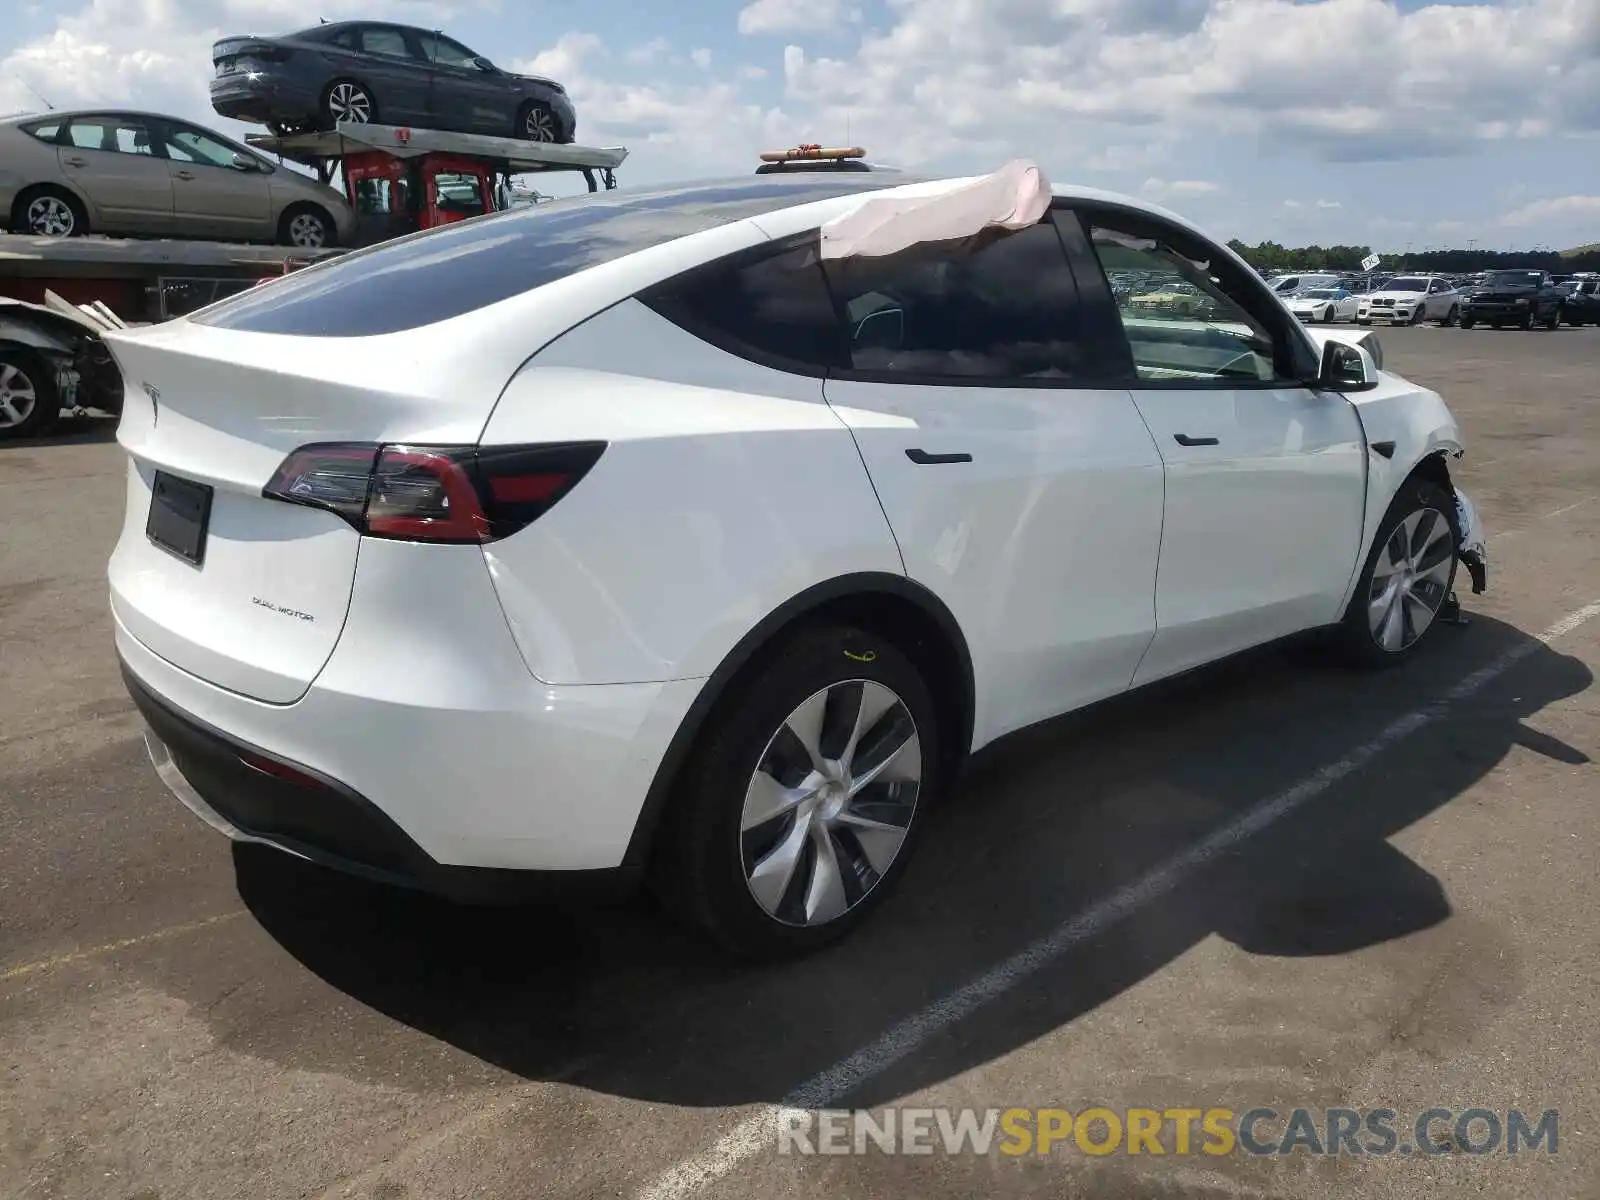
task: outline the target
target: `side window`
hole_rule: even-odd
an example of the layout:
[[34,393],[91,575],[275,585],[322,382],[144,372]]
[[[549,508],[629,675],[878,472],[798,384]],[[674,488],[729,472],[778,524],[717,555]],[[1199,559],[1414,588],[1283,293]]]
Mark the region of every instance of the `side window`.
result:
[[49,143],[57,142],[62,128],[58,122],[47,123],[24,127],[24,131],[41,141]]
[[784,369],[799,369],[809,373],[843,365],[845,350],[843,328],[832,303],[814,243],[753,259],[741,257],[691,273],[641,298],[661,315],[698,337],[733,353]]
[[368,26],[360,31],[361,48],[366,53],[396,58],[411,58],[412,55],[402,31],[394,28],[378,26]]
[[68,142],[77,148],[135,155],[154,155],[149,132],[142,122],[130,118],[96,117],[74,119],[68,130]]
[[434,200],[436,207],[442,211],[467,215],[481,215],[486,211],[480,189],[480,181],[477,176],[469,174],[440,173],[434,177]]
[[1250,312],[1243,297],[1246,280],[1232,279],[1224,261],[1214,263],[1203,246],[1171,244],[1184,239],[1130,218],[1125,222],[1092,218],[1090,222],[1093,247],[1112,289],[1139,380],[1150,382],[1179,381],[1209,383],[1264,382],[1296,378],[1288,345],[1275,343],[1269,324]]
[[162,143],[167,156],[176,161],[233,169],[233,159],[238,150],[196,129],[173,125]]
[[346,28],[324,39],[329,44],[347,50],[355,50],[359,48],[359,30],[354,28]]
[[988,233],[961,244],[925,244],[892,255],[829,260],[824,266],[836,306],[846,318],[850,368],[877,375],[986,380],[1080,380],[1099,376],[1092,347],[1082,335],[1077,286],[1055,227],[1048,222],[1010,233]]
[[435,33],[420,34],[420,39],[424,54],[431,61],[440,65],[461,69],[478,70],[475,60],[478,56],[473,51],[450,39]]

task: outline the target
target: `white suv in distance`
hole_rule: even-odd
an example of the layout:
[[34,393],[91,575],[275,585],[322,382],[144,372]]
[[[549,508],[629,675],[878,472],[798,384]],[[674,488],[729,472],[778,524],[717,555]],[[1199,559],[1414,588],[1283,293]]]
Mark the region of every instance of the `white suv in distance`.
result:
[[[1484,583],[1476,518],[1448,475],[1460,433],[1439,396],[1380,369],[1373,352],[1302,328],[1241,259],[1172,214],[1098,192],[1060,188],[1044,219],[1020,231],[865,258],[821,258],[818,227],[875,195],[930,198],[961,182],[843,173],[761,177],[560,201],[464,222],[344,256],[164,325],[107,334],[129,388],[118,436],[129,457],[126,525],[108,566],[117,649],[160,776],[195,812],[224,832],[363,874],[478,900],[560,885],[630,886],[648,877],[678,910],[741,956],[801,953],[845,932],[884,899],[905,867],[925,812],[973,750],[1011,731],[1276,638],[1329,627],[1360,662],[1394,664],[1418,650],[1451,595],[1459,559]],[[1107,276],[1203,293],[1208,314],[1118,305]]]
[[1461,294],[1448,280],[1425,276],[1397,276],[1378,289],[1360,298],[1356,319],[1359,324],[1381,323],[1418,325],[1429,319],[1442,325],[1452,325],[1460,318]]

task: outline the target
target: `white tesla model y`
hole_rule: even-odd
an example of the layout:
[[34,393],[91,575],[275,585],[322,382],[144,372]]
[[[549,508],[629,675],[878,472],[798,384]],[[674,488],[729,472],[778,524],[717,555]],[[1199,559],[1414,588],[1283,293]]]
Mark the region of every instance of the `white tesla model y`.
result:
[[[933,197],[961,182],[819,173],[608,193],[477,219],[343,256],[164,325],[106,335],[128,383],[118,440],[129,455],[126,525],[108,568],[117,647],[159,774],[182,800],[221,831],[345,869],[473,900],[564,884],[655,882],[670,902],[732,951],[757,957],[801,952],[848,930],[884,899],[907,863],[923,815],[972,750],[1008,732],[1267,641],[1327,626],[1362,661],[1390,664],[1417,651],[1450,601],[1460,560],[1482,588],[1482,537],[1447,468],[1461,451],[1456,423],[1437,395],[1385,371],[1371,334],[1306,331],[1241,260],[1176,216],[1122,197],[1059,187],[1042,221],[1025,228],[840,258],[819,251],[819,227],[877,196]],[[1125,303],[1136,291],[1203,297],[1171,311]]]

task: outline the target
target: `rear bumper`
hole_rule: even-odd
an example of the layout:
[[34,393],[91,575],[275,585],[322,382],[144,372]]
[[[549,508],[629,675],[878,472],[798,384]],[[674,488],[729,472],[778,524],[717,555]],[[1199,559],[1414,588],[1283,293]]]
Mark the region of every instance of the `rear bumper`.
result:
[[209,82],[209,94],[212,108],[220,115],[234,119],[263,123],[270,121],[295,121],[315,116],[316,98],[295,94],[295,89],[286,88],[280,81],[259,75],[254,79],[242,72],[234,75],[215,77]]
[[[113,591],[115,640],[131,692],[176,769],[205,804],[239,834],[323,861],[458,896],[501,889],[489,875],[471,879],[453,868],[556,872],[578,882],[591,871],[635,872],[644,847],[633,839],[657,770],[704,681],[588,686],[548,686],[529,673],[500,612],[477,547],[422,547],[466,554],[420,554],[417,546],[374,541],[364,546],[347,624],[329,660],[299,700],[270,704],[211,684],[158,655],[129,631]],[[293,787],[265,761],[318,785]]]

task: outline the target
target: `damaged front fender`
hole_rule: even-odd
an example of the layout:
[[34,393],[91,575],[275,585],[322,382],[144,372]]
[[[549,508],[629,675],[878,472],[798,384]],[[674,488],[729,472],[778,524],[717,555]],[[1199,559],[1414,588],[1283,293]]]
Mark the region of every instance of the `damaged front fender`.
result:
[[1458,557],[1468,571],[1472,584],[1472,590],[1475,595],[1485,593],[1487,584],[1487,559],[1486,538],[1474,504],[1464,492],[1457,488],[1454,493],[1460,536],[1458,547]]

